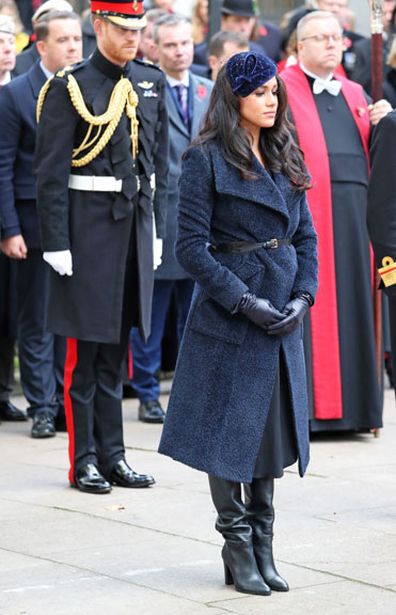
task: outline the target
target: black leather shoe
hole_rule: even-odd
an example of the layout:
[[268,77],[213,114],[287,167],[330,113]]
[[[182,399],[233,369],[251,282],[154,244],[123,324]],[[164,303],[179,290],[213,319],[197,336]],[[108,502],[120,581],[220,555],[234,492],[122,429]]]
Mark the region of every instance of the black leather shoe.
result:
[[164,423],[165,414],[158,400],[153,400],[145,403],[141,403],[138,410],[138,417],[140,421],[151,423]]
[[0,401],[0,419],[4,421],[27,421],[27,414],[23,411],[19,409],[9,401]]
[[31,436],[34,438],[45,438],[54,437],[56,434],[54,422],[54,418],[48,414],[37,414],[33,419],[33,424],[31,432]]
[[73,486],[80,490],[80,491],[88,493],[101,494],[109,493],[111,490],[111,484],[102,476],[97,468],[94,464],[87,464],[75,473],[75,481]]
[[133,471],[128,465],[125,460],[122,459],[116,463],[111,471],[109,479],[111,483],[120,486],[130,488],[139,488],[148,487],[154,484],[155,482],[154,478],[150,475],[139,474]]

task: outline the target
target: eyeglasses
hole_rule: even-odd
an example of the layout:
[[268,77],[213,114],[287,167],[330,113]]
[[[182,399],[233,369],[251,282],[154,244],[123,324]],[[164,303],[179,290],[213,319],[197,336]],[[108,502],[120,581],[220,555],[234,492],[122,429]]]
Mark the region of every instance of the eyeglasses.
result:
[[305,37],[301,39],[301,41],[310,40],[312,40],[317,43],[321,43],[326,42],[326,44],[330,42],[331,38],[334,42],[338,42],[337,43],[342,41],[342,35],[343,34],[340,33],[336,34],[329,34],[331,35],[323,34],[319,34]]

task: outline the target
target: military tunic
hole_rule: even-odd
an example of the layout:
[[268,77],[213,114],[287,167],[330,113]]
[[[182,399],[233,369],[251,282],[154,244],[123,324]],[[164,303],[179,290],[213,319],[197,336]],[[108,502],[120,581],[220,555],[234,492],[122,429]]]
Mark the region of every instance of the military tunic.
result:
[[[165,227],[168,141],[167,136],[167,116],[164,104],[164,77],[161,71],[153,66],[135,61],[122,68],[111,63],[97,50],[90,59],[77,65],[70,71],[80,87],[87,108],[93,115],[100,115],[107,110],[111,93],[118,80],[126,75],[132,82],[139,99],[137,114],[139,122],[139,151],[137,160],[132,159],[129,121],[124,113],[107,147],[89,164],[80,168],[71,169],[72,152],[84,139],[88,126],[81,118],[72,104],[67,87],[68,70],[54,78],[46,96],[38,128],[36,159],[38,202],[43,251],[71,250],[73,259],[73,276],[65,278],[52,271],[48,320],[48,328],[55,333],[87,341],[117,343],[120,338],[125,271],[133,218],[136,223],[137,272],[139,283],[139,298],[138,313],[140,329],[145,338],[149,333],[153,273],[152,255],[148,246],[152,246],[152,207],[153,196],[157,235],[163,238]],[[122,193],[68,190],[69,174],[114,177],[122,180]],[[156,188],[153,195],[154,175]]]
[[[68,338],[65,372],[65,410],[69,436],[70,482],[75,484],[76,474],[88,464],[96,464],[104,476],[109,477],[115,464],[125,457],[122,427],[122,368],[127,349],[129,330],[132,324],[139,325],[143,338],[149,336],[153,280],[152,234],[154,213],[158,238],[164,235],[167,182],[168,130],[164,96],[165,80],[161,70],[135,60],[123,68],[110,62],[97,50],[90,59],[58,74],[50,83],[42,108],[38,129],[36,159],[38,209],[43,250],[48,252],[71,250],[74,274],[62,277],[51,269],[48,326],[50,330]],[[95,157],[97,125],[87,134],[88,127],[111,108],[105,117],[114,122],[110,139]],[[117,99],[117,85],[130,89],[130,81],[138,97],[137,109],[133,104],[133,91],[128,98]],[[138,121],[138,154],[134,158],[133,115],[134,108]],[[88,153],[83,166],[72,166],[73,154],[77,161]],[[100,138],[108,127],[104,126]]]

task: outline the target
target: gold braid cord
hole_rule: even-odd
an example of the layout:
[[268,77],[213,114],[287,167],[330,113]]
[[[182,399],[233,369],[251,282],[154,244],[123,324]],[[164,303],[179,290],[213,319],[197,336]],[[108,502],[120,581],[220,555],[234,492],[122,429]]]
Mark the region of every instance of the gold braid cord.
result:
[[[131,142],[133,159],[138,154],[138,129],[139,123],[136,116],[136,108],[138,104],[138,97],[130,81],[125,78],[121,78],[113,89],[106,112],[98,116],[92,115],[86,107],[81,91],[75,78],[69,73],[67,80],[67,87],[72,104],[82,119],[89,124],[86,135],[81,144],[72,151],[72,167],[81,167],[87,165],[99,155],[109,142],[117,127],[125,110],[131,125]],[[37,108],[37,122],[39,120],[45,98],[51,81],[47,81],[40,92]],[[97,127],[95,136],[90,139],[93,127]],[[77,159],[78,155],[91,148],[86,154]]]
[[51,83],[52,78],[51,76],[44,84],[41,89],[39,93],[36,109],[36,118],[38,124],[39,122],[43,105],[45,98]]

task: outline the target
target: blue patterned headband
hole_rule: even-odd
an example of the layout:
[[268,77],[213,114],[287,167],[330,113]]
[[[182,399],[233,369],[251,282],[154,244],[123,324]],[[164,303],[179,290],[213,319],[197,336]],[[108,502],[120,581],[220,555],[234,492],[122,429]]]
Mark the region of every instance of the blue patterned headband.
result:
[[226,67],[226,73],[234,94],[243,97],[250,95],[256,89],[268,81],[277,74],[277,69],[275,63],[269,58],[263,54],[254,52],[242,52],[232,56],[227,62]]

